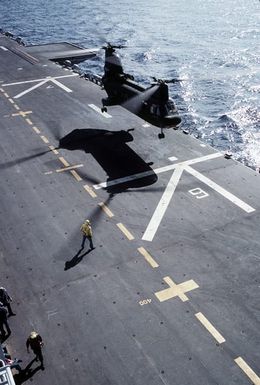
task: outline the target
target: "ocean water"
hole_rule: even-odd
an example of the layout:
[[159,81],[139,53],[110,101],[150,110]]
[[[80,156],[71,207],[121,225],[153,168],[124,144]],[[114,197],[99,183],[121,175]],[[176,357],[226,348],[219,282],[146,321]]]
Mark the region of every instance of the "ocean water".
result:
[[[253,168],[260,168],[260,64],[260,0],[167,0],[161,1],[149,0],[94,0],[73,0],[69,1],[61,0],[0,0],[0,27],[22,37],[26,44],[33,44],[60,41],[67,41],[79,44],[84,47],[100,47],[107,42],[126,45],[120,52],[125,71],[134,75],[136,79],[145,85],[149,84],[153,76],[163,79],[176,77],[183,80],[170,86],[170,93],[178,108],[183,121],[182,127],[193,135],[199,138],[221,151],[231,150],[234,158]],[[97,58],[83,64],[83,68],[89,72],[102,74],[104,54],[102,49]]]

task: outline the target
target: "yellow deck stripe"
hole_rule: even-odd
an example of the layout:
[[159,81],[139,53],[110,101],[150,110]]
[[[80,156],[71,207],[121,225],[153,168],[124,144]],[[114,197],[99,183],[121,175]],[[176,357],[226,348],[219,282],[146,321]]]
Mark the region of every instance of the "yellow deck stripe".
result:
[[124,234],[129,240],[133,240],[134,238],[134,237],[126,228],[122,223],[118,223],[117,225],[118,227]]
[[68,168],[69,164],[63,157],[59,157],[59,160],[63,163],[66,168],[67,166]]
[[38,134],[40,133],[40,130],[35,126],[32,127],[34,131]]
[[226,341],[225,340],[225,339],[217,330],[207,319],[201,312],[198,313],[194,315],[197,317],[197,318],[202,324],[209,332],[217,341],[220,344]]
[[155,268],[159,267],[158,263],[153,259],[151,255],[147,252],[145,248],[141,247],[139,248],[138,249],[139,253],[143,255],[147,262],[154,268]]
[[112,218],[114,215],[110,209],[102,202],[100,202],[99,205],[104,212],[105,212],[108,217]]
[[86,184],[86,185],[83,186],[84,188],[89,194],[90,195],[94,198],[98,197],[97,196],[96,194],[91,187]]
[[55,147],[51,145],[48,147],[52,150],[54,154],[58,155],[59,153],[55,148]]
[[77,181],[81,181],[82,179],[78,173],[74,170],[71,170],[70,172],[74,177]]
[[48,139],[44,136],[42,134],[41,138],[45,143],[49,143]]
[[260,385],[260,379],[256,374],[248,365],[241,357],[239,357],[234,360],[237,364],[244,372],[250,379],[253,383],[255,385]]

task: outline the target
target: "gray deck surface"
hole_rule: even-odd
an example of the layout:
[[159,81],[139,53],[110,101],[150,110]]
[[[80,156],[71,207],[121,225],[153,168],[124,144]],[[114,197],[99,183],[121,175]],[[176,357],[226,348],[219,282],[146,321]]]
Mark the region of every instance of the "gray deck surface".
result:
[[[36,372],[25,383],[61,385],[71,384],[98,385],[239,385],[260,384],[259,269],[260,247],[260,181],[259,174],[224,156],[181,131],[166,130],[164,141],[157,138],[158,128],[152,126],[144,127],[145,122],[118,106],[108,108],[108,115],[103,115],[92,106],[100,107],[104,92],[100,87],[49,61],[40,60],[36,52],[16,54],[24,49],[0,34],[0,171],[1,175],[0,228],[0,285],[6,287],[14,299],[12,306],[17,315],[8,320],[13,333],[5,342],[13,356],[23,359],[22,366],[26,366],[34,356],[26,353],[25,342],[31,330],[37,330],[44,339],[45,370]],[[87,247],[79,254],[81,239],[80,226],[87,217],[92,220],[95,250],[89,252]],[[72,148],[55,149],[61,137],[82,135]],[[198,317],[208,320],[214,329],[209,332]],[[133,174],[140,178],[129,182],[126,177]],[[121,177],[126,184],[117,185],[115,181]],[[14,375],[18,385],[22,382],[20,376]],[[109,182],[101,188],[96,184]]]

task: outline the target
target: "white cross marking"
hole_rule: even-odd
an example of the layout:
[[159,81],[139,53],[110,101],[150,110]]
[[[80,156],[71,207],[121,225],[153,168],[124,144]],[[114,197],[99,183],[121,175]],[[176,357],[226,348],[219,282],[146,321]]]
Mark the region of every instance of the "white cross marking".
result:
[[25,81],[12,83],[4,84],[1,86],[6,87],[16,85],[31,83],[39,83],[22,92],[13,97],[17,99],[34,90],[48,82],[51,82],[55,84],[67,92],[71,92],[73,91],[61,83],[57,80],[62,78],[78,76],[78,74],[69,74],[71,75],[67,75],[55,77],[48,77],[41,79],[36,79]]

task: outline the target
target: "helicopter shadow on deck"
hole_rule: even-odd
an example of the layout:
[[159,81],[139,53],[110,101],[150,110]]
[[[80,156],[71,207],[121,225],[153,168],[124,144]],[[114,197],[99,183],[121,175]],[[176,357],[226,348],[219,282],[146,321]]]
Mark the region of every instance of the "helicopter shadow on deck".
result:
[[[92,155],[100,165],[106,173],[108,177],[106,190],[113,194],[122,192],[129,188],[139,188],[150,185],[156,182],[158,178],[148,163],[147,163],[125,143],[133,141],[133,137],[130,133],[131,130],[126,131],[122,130],[118,131],[112,131],[101,129],[90,129],[76,129],[59,140],[59,148],[63,148],[69,150],[82,150]],[[143,173],[148,171],[148,175],[137,179],[127,180],[120,184],[110,185],[109,183],[116,179],[128,177],[135,174]]]

